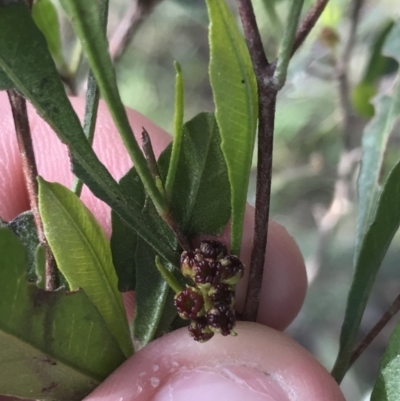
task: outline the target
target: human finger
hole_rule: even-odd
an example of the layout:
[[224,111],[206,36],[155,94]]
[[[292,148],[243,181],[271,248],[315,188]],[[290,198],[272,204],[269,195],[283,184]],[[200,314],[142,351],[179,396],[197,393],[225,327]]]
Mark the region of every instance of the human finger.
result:
[[344,401],[343,395],[330,374],[300,345],[284,334],[257,323],[239,322],[236,329],[238,335],[234,337],[224,337],[217,335],[204,344],[194,342],[185,329],[175,331],[153,342],[139,351],[103,382],[85,401],[106,401],[110,400],[139,401],[200,401],[207,400],[230,401],[286,401],[298,400],[317,401]]

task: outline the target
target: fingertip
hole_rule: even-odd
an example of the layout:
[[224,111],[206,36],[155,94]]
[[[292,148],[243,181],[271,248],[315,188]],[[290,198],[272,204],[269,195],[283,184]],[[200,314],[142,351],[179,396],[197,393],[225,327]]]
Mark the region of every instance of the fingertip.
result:
[[287,401],[295,399],[313,401],[345,401],[341,391],[329,373],[302,347],[284,334],[256,323],[239,322],[237,326],[237,337],[216,335],[208,342],[203,344],[194,342],[185,328],[175,331],[153,342],[142,349],[120,367],[85,400],[92,401],[124,399],[128,400],[143,401],[185,400],[198,401],[206,399],[237,401],[245,399],[253,401]]

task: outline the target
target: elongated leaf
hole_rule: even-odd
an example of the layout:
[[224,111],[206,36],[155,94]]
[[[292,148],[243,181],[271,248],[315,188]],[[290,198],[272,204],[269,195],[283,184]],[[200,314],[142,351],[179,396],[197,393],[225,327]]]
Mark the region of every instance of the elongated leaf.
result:
[[72,157],[73,171],[90,189],[97,196],[111,206],[129,225],[136,232],[146,241],[152,245],[163,258],[175,263],[178,257],[163,243],[162,239],[155,237],[147,227],[134,203],[121,189],[104,166],[101,164],[84,135],[80,122],[67,97],[65,91],[47,47],[45,39],[34,23],[24,0],[16,0],[11,2],[7,0],[0,0],[0,66],[14,83],[16,87],[33,105],[41,116],[45,119],[58,135],[62,142],[68,146]]
[[[190,238],[203,234],[220,234],[228,222],[230,215],[230,189],[227,168],[220,146],[221,141],[218,126],[213,113],[201,113],[184,125],[180,156],[171,199],[171,203],[175,219],[183,230]],[[159,164],[161,174],[165,176],[171,151],[169,146],[160,157]]]
[[[135,290],[135,311],[133,325],[133,332],[136,348],[140,348],[155,338],[169,331],[172,322],[177,314],[173,304],[173,295],[163,279],[155,266],[155,258],[157,253],[142,240],[127,226],[119,218],[116,214],[112,212],[112,222],[113,230],[111,240],[111,247],[119,282],[119,287],[121,291]],[[133,167],[120,181],[121,187],[125,189],[142,205],[144,218],[153,232],[160,236],[165,236],[169,241],[172,248],[177,248],[176,239],[155,210],[154,206],[146,199],[143,185]],[[169,169],[166,164],[164,174]]]
[[26,282],[25,278],[27,261],[23,246],[16,236],[10,232],[8,228],[2,227],[0,233],[0,315],[0,393],[26,398],[45,400],[79,401],[125,360],[124,356],[114,338],[107,329],[100,315],[83,291],[68,293],[61,291],[53,293],[45,292]]
[[[365,131],[363,141],[363,148],[364,152],[358,186],[359,196],[359,212],[354,263],[355,269],[353,280],[347,301],[345,316],[341,332],[339,353],[332,373],[337,381],[341,381],[347,369],[355,342],[358,330],[372,286],[383,259],[400,223],[400,210],[398,206],[400,199],[400,162],[394,167],[381,190],[378,182],[386,143],[396,121],[400,115],[400,91],[399,76],[392,96],[383,96],[375,117]],[[394,57],[400,32],[400,22],[392,29],[384,49],[388,55]],[[400,57],[400,52],[396,55]]]
[[45,37],[47,42],[50,53],[51,53],[56,64],[61,70],[66,68],[62,50],[58,17],[56,8],[51,0],[37,0],[34,4],[32,10],[32,16],[36,24]]
[[[118,277],[118,287],[121,292],[135,290],[136,276],[135,258],[138,236],[113,210],[111,214],[112,226],[112,233],[110,243],[113,261],[114,266]],[[142,209],[145,201],[145,194],[143,185],[135,169],[133,168],[122,178],[119,183],[123,190],[133,198],[135,199]]]
[[101,93],[107,104],[115,124],[127,150],[144,185],[146,190],[160,214],[167,215],[168,209],[165,199],[158,189],[152,176],[144,156],[134,136],[124,107],[117,86],[115,73],[112,61],[108,51],[108,44],[101,19],[98,5],[96,1],[92,0],[87,1],[73,0],[59,0],[69,18],[74,29],[86,53],[90,67],[95,77],[101,91]]
[[82,288],[101,314],[109,330],[115,337],[127,357],[132,354],[132,345],[121,294],[117,287],[117,277],[113,265],[109,244],[103,231],[94,217],[74,193],[61,185],[55,183],[51,184],[39,178],[39,191],[40,211],[43,221],[46,237],[53,252],[59,269],[63,274],[72,290]]
[[395,401],[399,400],[400,388],[399,374],[400,370],[400,323],[398,323],[390,338],[390,339],[384,354],[380,363],[379,374],[376,383],[375,383],[371,397],[371,401]]
[[156,252],[139,238],[135,253],[136,274],[135,311],[133,325],[133,334],[135,341],[135,347],[138,349],[144,346],[154,339],[165,307],[172,311],[173,316],[167,327],[171,324],[176,315],[172,301],[169,305],[166,303],[169,287],[158,271],[155,265]]
[[231,249],[234,254],[240,254],[240,250],[245,207],[257,125],[258,110],[257,95],[257,85],[247,47],[234,19],[224,1],[207,0],[208,11],[210,20],[210,77],[216,108],[216,115],[222,138],[222,148],[227,164],[231,189],[232,218],[231,227]]

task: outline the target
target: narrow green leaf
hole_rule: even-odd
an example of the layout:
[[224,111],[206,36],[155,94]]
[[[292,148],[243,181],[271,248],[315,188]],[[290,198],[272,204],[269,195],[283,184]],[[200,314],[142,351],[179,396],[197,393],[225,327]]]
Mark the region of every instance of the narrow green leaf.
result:
[[381,29],[378,33],[376,39],[372,45],[370,55],[362,82],[369,83],[374,83],[384,75],[394,73],[398,64],[395,60],[382,54],[386,42],[386,50],[393,55],[390,57],[398,58],[398,51],[396,54],[396,49],[391,50],[387,48],[388,45],[393,46],[387,40],[387,38],[394,26],[394,20],[389,20],[384,23]]
[[380,363],[379,374],[376,383],[375,383],[371,397],[371,401],[396,401],[399,399],[400,389],[399,372],[400,374],[400,323],[398,323],[391,336],[388,344]]
[[[97,116],[100,95],[100,91],[92,71],[90,69],[88,78],[87,87],[85,109],[83,128],[84,133],[90,145],[92,146],[94,138]],[[102,0],[100,3],[100,16],[105,33],[107,29],[109,0]],[[72,187],[72,191],[79,197],[80,197],[84,182],[77,177],[75,177]]]
[[393,59],[382,54],[383,47],[387,37],[395,23],[391,20],[385,23],[379,32],[375,41],[371,47],[371,52],[364,75],[360,83],[352,90],[351,97],[353,106],[358,113],[363,116],[369,118],[374,117],[374,107],[371,103],[371,101],[376,94],[380,79],[387,74],[393,74],[398,67],[398,62]]
[[400,83],[397,82],[393,95],[383,95],[376,103],[375,117],[371,121],[366,127],[363,134],[362,144],[363,154],[360,173],[358,180],[358,196],[359,202],[357,224],[356,247],[355,257],[357,258],[360,246],[373,217],[376,206],[377,198],[380,192],[379,178],[381,170],[388,139],[400,114]]
[[183,288],[173,275],[162,263],[159,257],[157,255],[155,259],[155,264],[160,274],[175,293],[179,293]]
[[292,55],[294,41],[296,34],[301,12],[305,0],[292,0],[290,5],[283,38],[279,48],[276,69],[274,74],[274,78],[278,87],[278,88],[282,88],[285,83],[290,60]]
[[[112,254],[113,262],[118,278],[118,287],[121,292],[135,290],[136,280],[135,254],[136,250],[138,235],[120,218],[116,212],[112,210],[111,214],[112,228],[112,233],[110,241],[110,245]],[[135,169],[133,167],[126,175],[122,177],[119,183],[122,189],[136,201],[140,211],[143,207],[145,202],[145,193],[143,185]]]
[[121,189],[104,166],[101,164],[84,135],[80,122],[67,97],[63,86],[48,50],[45,39],[34,23],[24,0],[16,0],[11,2],[4,0],[0,0],[0,66],[14,83],[17,89],[31,102],[38,112],[49,124],[70,150],[74,173],[86,184],[95,195],[104,201],[123,218],[126,223],[146,241],[151,244],[163,258],[175,263],[178,257],[166,247],[162,240],[153,235],[141,217],[139,209],[136,209],[134,203]]
[[120,97],[116,81],[115,73],[111,58],[108,52],[108,43],[100,17],[99,8],[97,2],[93,0],[82,1],[78,0],[59,0],[69,18],[77,36],[80,40],[88,58],[89,64],[99,86],[102,94],[110,110],[110,112],[126,148],[146,189],[147,192],[161,215],[167,215],[168,209],[166,202],[156,185],[149,169],[145,158],[137,142],[130,126],[128,118]]
[[175,309],[172,303],[168,305],[166,303],[169,287],[158,271],[155,265],[155,259],[156,255],[155,251],[142,240],[138,238],[135,257],[136,271],[135,313],[133,323],[133,333],[136,350],[140,349],[154,339],[158,328],[160,320],[165,308]]
[[[379,177],[387,140],[400,114],[400,77],[399,75],[392,96],[386,95],[381,98],[374,118],[366,128],[363,139],[363,148],[364,152],[358,185],[359,199],[359,207],[355,254],[354,261],[355,271],[350,291],[348,296],[345,316],[341,331],[339,352],[332,373],[339,383],[346,373],[355,343],[356,337],[372,286],[383,259],[400,223],[400,211],[397,205],[400,200],[400,162],[392,169],[381,191],[379,184]],[[396,50],[400,29],[400,22],[392,30],[385,46],[385,52],[392,57]]]
[[46,39],[49,50],[58,68],[62,71],[66,70],[66,65],[63,54],[60,33],[59,22],[57,12],[52,0],[38,0],[33,4],[32,13],[33,19],[38,27],[45,37]]
[[169,200],[171,197],[171,193],[173,188],[180,155],[181,146],[183,130],[184,110],[184,88],[182,72],[179,63],[175,62],[176,75],[175,92],[175,105],[174,128],[174,135],[172,144],[171,159],[169,164],[168,173],[165,181],[165,191]]
[[[158,254],[142,240],[112,212],[112,224],[113,230],[111,240],[111,247],[114,261],[119,281],[119,287],[121,291],[135,290],[135,311],[133,325],[133,334],[136,341],[136,347],[140,348],[158,336],[167,333],[170,329],[171,324],[177,314],[173,304],[173,294],[162,278],[155,265],[155,258]],[[143,185],[133,167],[120,181],[121,187],[129,193],[137,203],[142,205],[144,218],[151,229],[157,235],[168,238],[170,248],[177,248],[177,243],[175,237],[158,214],[152,204],[146,198]],[[164,173],[169,169],[167,164]]]
[[[201,113],[184,125],[180,156],[171,199],[171,204],[174,216],[178,224],[189,237],[193,237],[203,234],[220,234],[228,222],[230,215],[230,187],[226,164],[220,146],[221,140],[217,123],[213,114],[209,113]],[[167,170],[172,147],[168,147],[159,158],[159,165],[162,176]]]
[[39,177],[39,194],[40,210],[47,239],[55,257],[59,269],[65,277],[72,291],[81,287],[101,314],[109,330],[115,337],[120,345],[122,350],[127,357],[133,353],[130,337],[129,327],[126,318],[122,297],[117,287],[117,277],[112,262],[112,258],[109,244],[103,231],[94,217],[75,194],[61,185],[56,183],[50,184]]
[[68,293],[61,291],[51,293],[40,290],[25,281],[26,269],[26,258],[23,244],[4,226],[0,231],[0,304],[0,394],[11,395],[23,398],[46,400],[79,401],[91,391],[125,360],[124,356],[114,338],[107,329],[100,315],[83,291]]
[[210,77],[216,108],[216,115],[222,138],[222,148],[227,164],[231,189],[232,218],[231,227],[231,250],[235,255],[240,253],[244,214],[246,203],[249,178],[252,161],[258,114],[257,86],[248,49],[234,19],[224,1],[207,0],[208,11],[210,20],[210,31],[209,35],[210,47]]

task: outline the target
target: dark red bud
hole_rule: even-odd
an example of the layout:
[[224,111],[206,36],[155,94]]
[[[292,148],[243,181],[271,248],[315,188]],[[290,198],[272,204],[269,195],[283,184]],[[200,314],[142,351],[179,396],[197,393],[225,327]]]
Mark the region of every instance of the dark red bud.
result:
[[191,287],[187,287],[182,291],[177,294],[174,299],[174,305],[176,308],[180,317],[184,319],[194,319],[204,314],[204,300],[202,295],[200,291],[195,289]]
[[233,329],[235,325],[236,321],[236,317],[235,312],[232,307],[225,305],[220,305],[210,309],[207,314],[207,323],[211,330],[217,333],[221,333],[224,337],[230,334],[234,334]]
[[223,257],[227,255],[227,250],[226,246],[221,243],[221,242],[213,240],[203,240],[200,244],[200,250],[203,254],[205,258],[208,258],[213,259],[217,261]]

